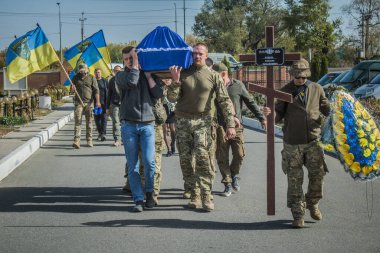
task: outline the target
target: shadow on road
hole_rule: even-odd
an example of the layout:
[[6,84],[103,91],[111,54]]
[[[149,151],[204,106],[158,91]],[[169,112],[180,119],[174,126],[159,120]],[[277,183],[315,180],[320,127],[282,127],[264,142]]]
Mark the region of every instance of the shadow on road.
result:
[[[123,193],[120,187],[85,187],[81,188],[77,187],[8,187],[6,188],[0,188],[0,212],[49,212],[72,213],[88,213],[108,211],[129,211],[134,204],[130,195]],[[182,189],[161,189],[160,199],[182,199]],[[174,205],[160,205],[154,210],[161,211],[166,211],[185,210],[184,206],[179,203]]]
[[157,219],[135,220],[113,220],[102,222],[90,222],[82,223],[82,225],[96,227],[126,227],[130,226],[133,227],[135,226],[165,228],[182,229],[221,230],[272,230],[287,229],[291,229],[291,220],[278,220],[258,222],[246,223],[232,223],[224,222],[192,220],[172,219]]

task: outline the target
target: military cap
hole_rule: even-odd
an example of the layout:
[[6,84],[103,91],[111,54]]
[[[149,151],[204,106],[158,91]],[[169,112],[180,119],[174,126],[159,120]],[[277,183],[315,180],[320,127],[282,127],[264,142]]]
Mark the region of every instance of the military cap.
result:
[[80,63],[78,66],[78,72],[83,69],[84,69],[88,70],[88,66],[84,63]]
[[219,72],[219,73],[224,71],[228,71],[228,69],[226,65],[222,63],[217,63],[213,65],[212,69],[217,72]]
[[301,58],[301,60],[293,62],[293,63],[289,71],[290,75],[294,76],[295,77],[309,77],[311,76],[310,67],[308,61],[303,58]]

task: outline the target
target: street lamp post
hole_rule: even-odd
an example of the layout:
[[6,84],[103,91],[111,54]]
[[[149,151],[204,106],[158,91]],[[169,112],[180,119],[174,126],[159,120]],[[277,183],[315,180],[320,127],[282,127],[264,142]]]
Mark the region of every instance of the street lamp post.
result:
[[61,41],[62,35],[62,30],[61,15],[60,6],[60,2],[55,3],[58,5],[59,9],[59,39],[60,55],[60,60],[62,63],[62,45]]

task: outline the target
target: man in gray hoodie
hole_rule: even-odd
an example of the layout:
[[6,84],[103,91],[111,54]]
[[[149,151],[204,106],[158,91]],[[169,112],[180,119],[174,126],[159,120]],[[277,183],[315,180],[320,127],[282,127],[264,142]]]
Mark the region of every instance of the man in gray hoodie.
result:
[[123,96],[120,111],[121,130],[128,167],[128,178],[130,183],[133,199],[136,205],[132,211],[139,212],[143,211],[144,192],[142,187],[138,164],[138,158],[139,148],[141,148],[142,159],[144,167],[145,187],[146,200],[145,204],[145,208],[153,208],[155,204],[153,197],[153,185],[155,170],[155,162],[154,158],[155,152],[155,132],[154,128],[155,122],[155,117],[153,111],[154,100],[163,96],[163,91],[158,83],[149,72],[144,72],[139,69],[139,62],[137,54],[134,47],[128,46],[122,50],[123,60],[125,67],[124,71],[118,72],[116,76],[116,82]]

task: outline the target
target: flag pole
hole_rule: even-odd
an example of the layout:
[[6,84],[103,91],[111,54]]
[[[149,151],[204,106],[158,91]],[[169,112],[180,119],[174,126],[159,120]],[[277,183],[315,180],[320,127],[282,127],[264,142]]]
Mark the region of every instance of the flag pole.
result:
[[73,84],[71,79],[69,75],[66,71],[61,62],[62,61],[58,61],[61,67],[61,68],[64,72],[70,82],[71,86],[75,88],[74,89],[75,94],[79,100],[81,105],[84,107],[84,105],[83,101],[80,96],[76,89],[74,84]]

